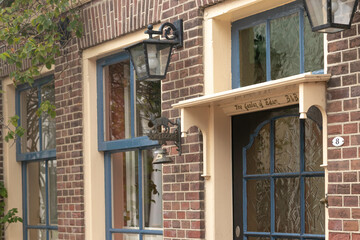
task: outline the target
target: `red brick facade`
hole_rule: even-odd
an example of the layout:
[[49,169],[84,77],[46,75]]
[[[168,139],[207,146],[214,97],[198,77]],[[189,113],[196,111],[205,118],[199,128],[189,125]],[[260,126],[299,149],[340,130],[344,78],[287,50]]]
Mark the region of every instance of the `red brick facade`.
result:
[[[360,227],[359,223],[360,217],[359,199],[360,193],[359,175],[360,165],[360,127],[359,123],[360,117],[359,105],[360,87],[360,15],[358,12],[354,18],[352,28],[341,33],[328,35],[328,73],[332,73],[332,77],[328,84],[328,93],[327,97],[328,101],[327,111],[328,115],[328,142],[329,146],[328,153],[329,184],[328,185],[329,207],[329,240],[353,239],[352,240],[360,239]],[[331,141],[335,136],[340,136],[344,138],[345,142],[343,146],[339,148],[332,146]]]
[[[82,6],[85,31],[82,39],[73,41],[64,51],[64,55],[56,60],[55,71],[56,122],[58,210],[59,239],[68,239],[81,240],[85,239],[84,183],[83,154],[83,114],[82,51],[86,49],[144,28],[149,24],[184,19],[184,47],[174,51],[167,79],[162,81],[162,112],[164,116],[175,119],[180,117],[180,112],[171,108],[171,105],[179,101],[203,95],[204,88],[203,71],[203,8],[224,1],[222,0],[94,0]],[[328,187],[329,205],[329,240],[340,240],[344,239],[355,240],[360,239],[360,207],[359,203],[360,189],[360,110],[360,14],[356,13],[353,28],[342,33],[328,35],[328,72],[333,75],[328,84],[328,134],[329,144],[328,155],[329,183]],[[205,239],[204,180],[201,176],[202,172],[202,137],[197,127],[189,129],[188,136],[183,139],[183,155],[178,157],[174,147],[169,149],[174,160],[173,164],[163,165],[163,210],[164,239]],[[342,136],[346,143],[340,148],[331,147],[331,139],[336,136]],[[0,141],[0,182],[3,174],[2,159],[2,145]],[[8,71],[7,66],[3,66],[1,76],[6,76]],[[0,98],[0,110],[3,102]]]

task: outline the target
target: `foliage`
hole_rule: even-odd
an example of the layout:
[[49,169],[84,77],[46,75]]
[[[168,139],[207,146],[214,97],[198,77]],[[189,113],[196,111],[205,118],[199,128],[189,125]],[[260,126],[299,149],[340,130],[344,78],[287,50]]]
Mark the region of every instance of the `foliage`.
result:
[[5,187],[3,182],[0,182],[0,228],[0,238],[3,234],[3,231],[5,231],[7,227],[8,227],[10,223],[22,222],[22,218],[21,218],[17,216],[18,211],[15,207],[7,211],[9,212],[5,212],[5,201],[4,201],[7,197],[7,191]]
[[[21,84],[27,84],[32,85],[35,78],[39,76],[43,68],[51,69],[54,64],[56,58],[66,53],[64,50],[73,37],[81,37],[83,31],[79,11],[75,4],[79,0],[0,0],[0,46],[4,45],[7,46],[6,52],[0,53],[0,60],[16,68],[9,75],[15,86]],[[14,116],[10,121],[15,130],[11,130],[9,126],[7,135],[4,140],[8,141],[14,139],[24,133],[24,129],[18,126]],[[44,112],[53,117],[55,116],[55,107],[47,101],[44,101],[38,109],[38,115]]]

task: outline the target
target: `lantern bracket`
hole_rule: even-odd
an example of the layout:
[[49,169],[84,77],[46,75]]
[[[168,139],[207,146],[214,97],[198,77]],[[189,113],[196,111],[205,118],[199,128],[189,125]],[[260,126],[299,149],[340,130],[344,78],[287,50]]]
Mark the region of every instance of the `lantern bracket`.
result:
[[159,35],[164,37],[168,40],[174,41],[176,49],[177,48],[181,48],[183,45],[183,20],[182,19],[175,21],[173,24],[168,22],[164,23],[160,26],[159,30],[153,30],[153,26],[152,24],[148,25],[148,30],[144,31],[146,32],[144,33],[149,35],[149,39],[153,39],[153,35]]

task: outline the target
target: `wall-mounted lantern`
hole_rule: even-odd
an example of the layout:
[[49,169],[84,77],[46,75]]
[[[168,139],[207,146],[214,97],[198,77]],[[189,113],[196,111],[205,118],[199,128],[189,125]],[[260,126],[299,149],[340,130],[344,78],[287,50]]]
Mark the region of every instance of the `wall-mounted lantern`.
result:
[[[160,80],[165,78],[170,60],[173,47],[182,47],[183,43],[183,20],[177,20],[173,24],[167,22],[161,25],[158,31],[154,30],[152,25],[148,25],[148,30],[144,33],[149,35],[149,39],[147,39],[139,43],[137,43],[126,48],[130,55],[131,60],[136,72],[138,82],[144,80],[151,81],[155,81]],[[154,39],[152,35],[159,35],[165,37],[165,39]]]
[[313,32],[328,33],[333,33],[341,31],[345,29],[350,29],[352,20],[358,4],[358,0],[304,0],[305,4],[305,8],[307,12]]
[[[145,33],[149,35],[149,38],[126,48],[129,53],[131,61],[134,67],[137,81],[157,81],[166,78],[167,70],[170,62],[173,46],[178,48],[183,46],[183,22],[181,19],[171,23],[167,22],[161,25],[158,31],[154,30],[152,25],[149,25]],[[174,123],[167,118],[163,117],[155,118],[154,116],[150,116],[149,127],[153,128],[147,136],[152,140],[157,140],[160,145],[164,145],[168,141],[173,141],[177,148],[180,156],[181,154],[181,132],[179,119]],[[172,162],[165,149],[160,149],[155,152],[156,156],[152,164],[159,164]],[[177,127],[171,134],[170,129],[171,125]],[[166,39],[155,38],[154,40],[153,35],[158,35]]]

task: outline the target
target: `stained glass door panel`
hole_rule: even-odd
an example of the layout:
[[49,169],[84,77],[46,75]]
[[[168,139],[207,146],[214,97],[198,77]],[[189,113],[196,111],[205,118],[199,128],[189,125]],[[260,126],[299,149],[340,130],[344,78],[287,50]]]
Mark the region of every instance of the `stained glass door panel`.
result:
[[310,111],[307,120],[299,119],[298,107],[287,107],[282,109],[249,114],[233,117],[233,159],[234,229],[240,229],[240,233],[234,231],[234,239],[252,240],[257,239],[298,239],[303,240],[315,238],[324,240],[325,206],[320,203],[320,199],[325,196],[324,172],[320,166],[322,161],[322,143],[321,114],[317,109]]

